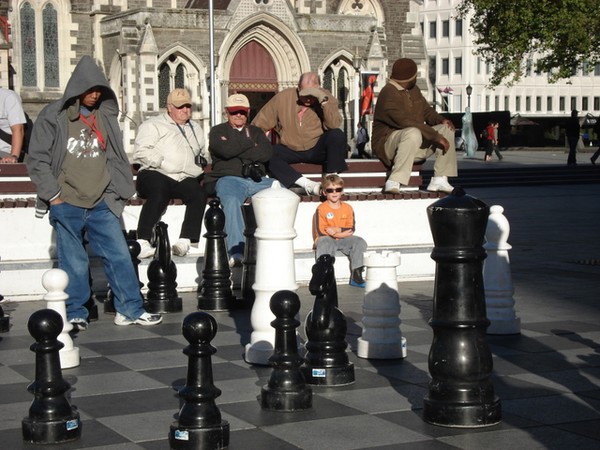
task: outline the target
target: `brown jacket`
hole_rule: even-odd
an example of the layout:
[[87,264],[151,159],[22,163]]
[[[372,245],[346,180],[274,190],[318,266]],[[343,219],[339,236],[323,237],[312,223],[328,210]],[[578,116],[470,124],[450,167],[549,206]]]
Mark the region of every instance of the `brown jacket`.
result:
[[[252,122],[253,125],[257,126],[266,132],[274,128],[280,136],[280,143],[295,151],[307,151],[314,147],[324,131],[341,127],[342,119],[338,109],[338,100],[328,93],[328,100],[325,104],[306,109],[301,122],[298,117],[298,113],[302,108],[298,103],[297,88],[288,88],[275,95],[259,112]],[[317,112],[322,113],[322,122]]]
[[411,90],[406,90],[393,80],[389,80],[378,95],[375,109],[372,134],[372,148],[380,159],[386,166],[391,167],[392,163],[385,155],[384,147],[389,135],[394,131],[412,127],[420,129],[424,141],[433,141],[439,134],[431,127],[441,123],[445,118],[436,112],[429,104],[416,85]]

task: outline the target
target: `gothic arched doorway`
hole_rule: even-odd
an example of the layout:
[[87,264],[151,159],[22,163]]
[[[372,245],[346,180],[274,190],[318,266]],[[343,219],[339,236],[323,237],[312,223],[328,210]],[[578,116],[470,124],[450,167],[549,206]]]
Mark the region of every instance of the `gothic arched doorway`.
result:
[[235,56],[232,63],[229,76],[229,90],[228,95],[235,93],[241,93],[247,96],[251,106],[251,110],[249,120],[251,120],[256,114],[274,95],[278,90],[277,74],[272,58],[265,48],[259,43],[255,41],[250,41],[242,47]]

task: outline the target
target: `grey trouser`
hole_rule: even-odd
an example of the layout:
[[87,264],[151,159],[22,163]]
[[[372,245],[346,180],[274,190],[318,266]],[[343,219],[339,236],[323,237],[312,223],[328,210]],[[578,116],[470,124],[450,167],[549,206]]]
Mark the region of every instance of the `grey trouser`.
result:
[[337,250],[349,257],[351,270],[364,266],[363,259],[363,255],[367,248],[367,242],[362,238],[354,235],[340,239],[336,239],[329,236],[322,236],[318,238],[316,248],[316,259],[317,259],[324,254],[335,256]]

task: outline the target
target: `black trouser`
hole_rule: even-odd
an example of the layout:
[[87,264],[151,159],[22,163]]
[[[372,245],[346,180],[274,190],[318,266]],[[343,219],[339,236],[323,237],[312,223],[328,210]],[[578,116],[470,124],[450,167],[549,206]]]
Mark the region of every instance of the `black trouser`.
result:
[[207,195],[198,178],[186,178],[180,181],[175,180],[154,170],[143,170],[138,173],[137,180],[137,190],[140,197],[146,199],[141,211],[138,223],[137,233],[139,239],[151,240],[153,228],[165,212],[170,200],[177,198],[181,199],[186,206],[184,218],[179,237],[186,238],[195,243],[199,241],[203,217],[207,201]]
[[269,162],[269,170],[276,179],[280,181],[283,186],[287,188],[293,185],[302,175],[289,165],[297,163],[307,163],[324,164],[324,173],[339,173],[348,169],[345,160],[347,153],[347,143],[345,135],[341,129],[334,129],[326,132],[321,136],[314,147],[306,151],[295,151],[279,144],[273,146],[273,154]]

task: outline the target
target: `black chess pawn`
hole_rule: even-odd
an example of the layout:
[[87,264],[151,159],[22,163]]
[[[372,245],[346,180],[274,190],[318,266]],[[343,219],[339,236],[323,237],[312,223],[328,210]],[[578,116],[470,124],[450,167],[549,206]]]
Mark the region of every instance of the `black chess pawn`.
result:
[[307,383],[317,385],[327,385],[331,386],[349,384],[355,382],[354,367],[349,361],[346,351],[347,346],[346,337],[347,326],[345,316],[338,308],[337,288],[334,270],[334,257],[330,255],[321,255],[312,269],[312,277],[309,283],[309,289],[312,295],[316,295],[313,309],[306,318],[305,331],[307,337],[305,363],[301,368]]
[[[0,332],[8,332],[10,328],[10,318],[4,314],[4,312],[1,306],[0,307]],[[1,294],[0,296],[0,300],[1,302],[4,298]]]
[[37,444],[54,444],[77,440],[81,435],[81,424],[79,414],[76,409],[71,406],[64,394],[70,389],[70,384],[63,379],[60,363],[59,351],[64,345],[57,339],[63,328],[63,320],[59,313],[50,309],[43,309],[31,314],[28,323],[28,331],[36,341],[30,348],[35,354],[35,381],[28,386],[27,390],[35,396],[29,410],[29,415],[22,420],[22,431],[24,441]]
[[459,186],[451,194],[429,206],[427,212],[434,243],[434,248],[431,256],[436,262],[435,288],[433,302],[433,313],[430,322],[434,335],[429,354],[428,366],[431,377],[428,393],[424,400],[423,419],[431,424],[453,427],[482,427],[494,425],[501,421],[501,406],[490,378],[493,367],[492,355],[486,340],[486,330],[490,323],[487,319],[483,278],[483,261],[486,256],[483,243],[490,208],[483,202],[466,194]]
[[204,264],[202,272],[203,279],[198,297],[198,310],[222,311],[227,310],[235,304],[236,299],[233,293],[231,283],[231,270],[229,265],[225,239],[227,235],[224,231],[225,219],[224,213],[220,207],[219,199],[212,199],[209,204],[209,208],[206,212],[204,222],[207,231],[204,235],[206,242],[204,257]]
[[242,205],[242,211],[245,227],[244,233],[245,239],[244,255],[241,286],[241,291],[244,302],[249,306],[255,301],[255,294],[253,287],[256,277],[256,269],[257,247],[256,239],[254,235],[257,225],[253,207],[251,202]]
[[176,287],[177,269],[175,264],[171,257],[171,247],[167,231],[168,225],[161,221],[156,224],[154,228],[153,240],[156,246],[156,254],[153,260],[149,264],[147,271],[148,281],[148,290],[146,298],[146,310],[151,313],[170,313],[182,311],[182,299],[178,295]]
[[221,390],[214,386],[213,381],[211,357],[217,350],[210,343],[214,338],[217,332],[217,322],[210,314],[203,312],[194,312],[185,317],[182,326],[182,331],[185,338],[190,343],[183,351],[188,357],[188,367],[186,384],[178,393],[184,403],[179,412],[178,420],[171,425],[169,435],[170,449],[221,449],[229,446],[229,423],[221,419],[221,414],[214,400],[221,394]]
[[295,317],[300,308],[300,301],[298,295],[291,291],[283,290],[275,293],[270,300],[270,309],[277,318],[270,323],[275,329],[274,353],[268,360],[273,368],[268,384],[261,389],[261,405],[263,409],[284,412],[304,410],[312,407],[312,390],[306,383],[301,371],[302,357],[298,354],[296,328],[301,324]]

